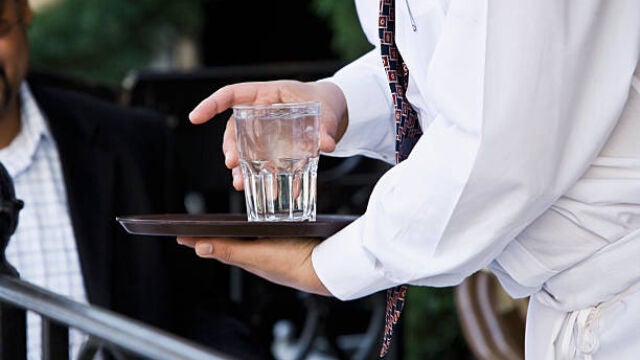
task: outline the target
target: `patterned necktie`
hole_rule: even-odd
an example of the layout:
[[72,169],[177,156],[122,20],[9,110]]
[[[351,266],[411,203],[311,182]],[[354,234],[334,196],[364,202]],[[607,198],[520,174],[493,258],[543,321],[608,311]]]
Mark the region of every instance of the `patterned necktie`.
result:
[[[398,51],[395,41],[395,0],[380,0],[379,11],[379,36],[381,43],[381,53],[383,62],[388,78],[394,104],[394,108],[396,131],[396,163],[405,160],[422,134],[416,112],[405,98],[406,91],[409,79],[408,69]],[[380,357],[384,357],[389,349],[393,331],[398,321],[405,302],[406,286],[403,285],[387,290],[387,299],[384,334]]]

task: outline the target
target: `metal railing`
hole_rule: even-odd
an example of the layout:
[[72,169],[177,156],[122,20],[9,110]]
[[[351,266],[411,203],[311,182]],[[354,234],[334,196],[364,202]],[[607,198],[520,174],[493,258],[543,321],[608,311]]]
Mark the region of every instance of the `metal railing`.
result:
[[0,359],[26,359],[26,311],[31,311],[40,315],[43,320],[42,335],[43,359],[69,359],[68,336],[68,328],[77,329],[89,335],[89,339],[81,349],[79,359],[91,358],[99,347],[110,353],[116,358],[126,358],[127,352],[150,359],[229,359],[229,357],[161,330],[107,310],[76,302],[21,280],[12,275],[2,274],[0,278]]
[[0,360],[23,360],[27,357],[26,320],[27,311],[37,314],[42,318],[42,360],[69,359],[69,328],[77,329],[89,335],[88,339],[81,348],[78,359],[91,359],[100,350],[118,360],[127,358],[131,355],[144,358],[163,360],[176,359],[230,359],[226,355],[219,353],[143,323],[101,308],[80,303],[19,279],[17,271],[6,261],[5,250],[10,237],[17,227],[19,212],[23,205],[22,201],[16,199],[12,179],[4,167],[0,162]]

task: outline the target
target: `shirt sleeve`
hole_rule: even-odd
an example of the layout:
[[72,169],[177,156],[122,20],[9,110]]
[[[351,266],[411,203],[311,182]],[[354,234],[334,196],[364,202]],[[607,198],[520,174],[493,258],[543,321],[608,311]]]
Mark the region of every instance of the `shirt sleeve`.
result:
[[[453,0],[450,4],[437,47],[428,64],[428,78],[421,96],[438,111],[408,159],[393,168],[379,180],[370,198],[366,213],[352,224],[316,247],[312,257],[315,270],[326,287],[339,299],[353,299],[399,284],[438,286],[455,285],[496,258],[516,235],[545,211],[579,179],[605,144],[624,107],[640,52],[640,2],[634,0],[614,1],[580,1],[534,0],[515,2],[507,0],[467,2]],[[350,125],[358,124],[349,99],[359,89],[343,87],[350,111]]]
[[360,58],[339,71],[333,77],[322,80],[333,82],[341,88],[348,104],[349,124],[345,133],[333,152],[327,155],[337,157],[344,157],[358,155],[362,155],[390,163],[395,161],[394,125],[392,121],[393,107],[391,95],[380,55],[380,48],[375,48]]

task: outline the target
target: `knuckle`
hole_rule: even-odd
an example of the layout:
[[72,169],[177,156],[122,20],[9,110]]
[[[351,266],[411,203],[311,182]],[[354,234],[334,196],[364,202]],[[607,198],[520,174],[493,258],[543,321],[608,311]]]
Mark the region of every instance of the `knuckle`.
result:
[[226,246],[222,249],[220,256],[220,261],[226,264],[232,264],[233,262],[233,251],[231,247],[227,246]]

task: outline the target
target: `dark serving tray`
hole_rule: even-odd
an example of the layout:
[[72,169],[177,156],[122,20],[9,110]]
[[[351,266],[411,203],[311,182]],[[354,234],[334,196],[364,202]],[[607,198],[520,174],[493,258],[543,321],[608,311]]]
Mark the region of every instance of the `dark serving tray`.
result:
[[248,222],[246,214],[151,214],[147,215],[125,216],[115,218],[124,228],[128,233],[143,235],[178,236],[205,237],[247,237],[251,238],[262,237],[329,237],[349,224],[358,217],[354,215],[317,215],[316,222]]

